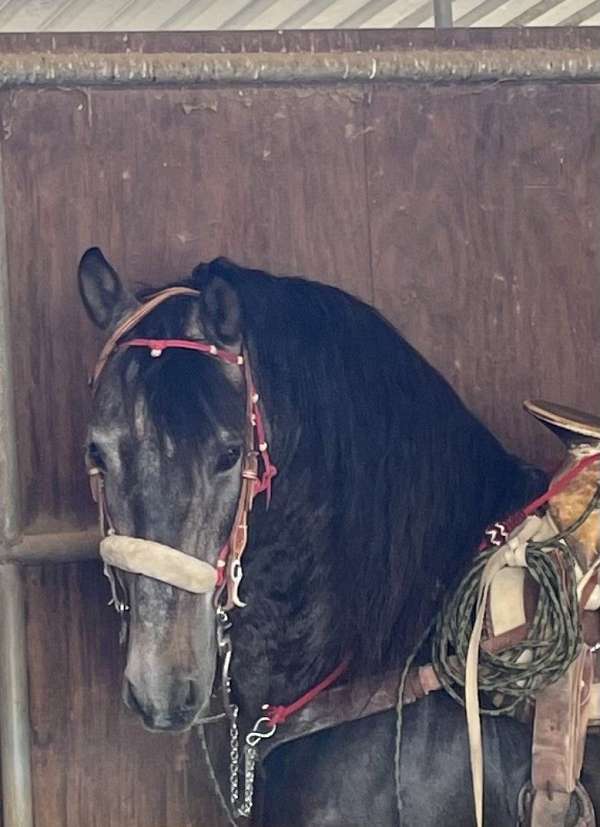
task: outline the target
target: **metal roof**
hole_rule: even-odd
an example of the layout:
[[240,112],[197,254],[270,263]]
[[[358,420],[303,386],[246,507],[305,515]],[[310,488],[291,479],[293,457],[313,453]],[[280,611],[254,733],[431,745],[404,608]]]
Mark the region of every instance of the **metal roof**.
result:
[[[0,32],[63,31],[208,30],[280,29],[432,27],[434,23],[433,0],[0,0]],[[454,26],[472,27],[600,25],[600,0],[452,0]]]

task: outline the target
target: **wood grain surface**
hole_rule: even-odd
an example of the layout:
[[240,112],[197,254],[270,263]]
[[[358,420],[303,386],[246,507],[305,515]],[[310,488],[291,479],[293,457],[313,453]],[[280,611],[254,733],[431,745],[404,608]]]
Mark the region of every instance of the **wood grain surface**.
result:
[[[89,401],[85,380],[100,342],[79,306],[74,273],[85,247],[98,243],[129,282],[158,284],[186,273],[197,261],[221,254],[280,273],[300,273],[341,286],[376,304],[434,364],[513,451],[549,466],[561,456],[558,444],[520,410],[523,397],[541,397],[599,412],[600,89],[595,85],[500,85],[159,89],[43,91],[34,89],[0,95],[2,173],[5,187],[23,513],[28,526],[48,530],[89,525],[92,517],[81,460]],[[99,566],[93,563],[30,568],[26,576],[36,827],[222,827],[194,738],[148,735],[119,702],[121,665],[116,626]],[[323,32],[180,35],[2,35],[0,48],[7,50],[243,50],[312,50],[450,45],[471,48],[502,46],[599,46],[600,30],[517,32]]]
[[313,90],[304,95],[292,90],[127,90],[116,95],[109,91],[20,93],[3,108],[11,133],[4,143],[3,152],[8,208],[9,267],[18,277],[11,282],[14,323],[20,343],[15,353],[22,502],[27,522],[41,528],[58,521],[79,525],[91,519],[81,459],[88,396],[85,380],[100,342],[79,305],[75,275],[79,256],[90,244],[100,245],[128,281],[156,284],[184,275],[198,262],[220,254],[277,272],[309,273],[371,299],[367,223],[351,217],[366,213],[361,91]]
[[600,203],[600,86],[570,85],[566,87],[508,86],[404,89],[379,87],[373,91],[368,122],[374,127],[367,137],[369,209],[376,302],[449,380],[465,400],[511,449],[540,464],[551,465],[561,454],[556,441],[520,407],[526,397],[544,398],[592,411],[600,410],[600,384],[595,377],[600,363],[599,207]]

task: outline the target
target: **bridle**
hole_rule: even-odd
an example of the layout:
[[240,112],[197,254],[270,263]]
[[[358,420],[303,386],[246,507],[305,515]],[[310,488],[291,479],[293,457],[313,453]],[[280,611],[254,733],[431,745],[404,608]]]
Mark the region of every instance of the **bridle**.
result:
[[[185,287],[171,287],[154,294],[116,328],[102,349],[90,382],[93,394],[97,389],[99,380],[108,361],[116,351],[122,352],[133,347],[148,349],[152,358],[160,358],[166,350],[173,349],[194,351],[229,365],[236,365],[242,370],[246,390],[245,413],[245,430],[241,477],[241,487],[232,530],[217,556],[215,606],[221,606],[225,611],[246,605],[240,600],[239,589],[243,577],[242,558],[248,539],[248,518],[256,496],[265,492],[268,506],[270,502],[272,479],[278,473],[270,458],[264,422],[259,405],[259,398],[253,378],[248,355],[243,349],[239,355],[202,340],[135,338],[122,340],[138,323],[165,301],[176,296],[200,297],[199,291]],[[88,469],[94,499],[98,505],[101,532],[103,536],[117,534],[106,503],[103,469],[93,466]],[[114,587],[114,574],[111,580],[115,607],[122,615],[127,609],[127,601],[120,598]]]
[[[100,553],[104,561],[104,572],[110,582],[113,604],[121,619],[121,642],[125,641],[127,634],[128,593],[121,574],[122,570],[147,575],[196,593],[214,591],[213,599],[215,608],[223,706],[230,723],[230,803],[234,814],[247,817],[252,813],[255,768],[258,757],[257,746],[261,741],[272,737],[280,724],[304,708],[334,683],[348,667],[345,660],[330,674],[289,706],[263,705],[263,712],[244,740],[244,786],[242,803],[239,790],[240,759],[238,723],[239,709],[232,699],[230,667],[232,655],[229,612],[247,605],[240,599],[239,589],[243,578],[242,559],[248,540],[248,519],[256,496],[265,493],[267,508],[270,504],[272,481],[278,472],[270,457],[265,425],[259,404],[260,399],[253,377],[247,350],[243,346],[240,353],[233,353],[204,340],[184,339],[125,338],[138,324],[164,302],[174,297],[200,297],[200,291],[186,287],[171,287],[154,294],[118,325],[103,347],[90,380],[92,393],[96,392],[100,378],[111,356],[134,347],[148,350],[152,358],[159,358],[168,349],[190,350],[241,369],[245,386],[245,429],[240,492],[232,529],[217,557],[216,567],[162,544],[118,535],[107,505],[103,469],[94,464],[88,467],[92,495],[98,507],[101,536]],[[178,565],[178,580],[163,571],[173,565]],[[221,714],[193,722],[203,724],[223,718]]]

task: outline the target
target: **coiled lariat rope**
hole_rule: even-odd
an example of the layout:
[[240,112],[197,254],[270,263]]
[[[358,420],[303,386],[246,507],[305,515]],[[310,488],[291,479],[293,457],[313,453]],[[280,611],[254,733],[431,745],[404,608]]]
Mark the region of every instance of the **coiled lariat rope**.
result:
[[[478,684],[480,692],[492,697],[481,700],[480,709],[482,714],[497,715],[513,713],[520,704],[560,677],[576,656],[580,638],[576,584],[570,554],[563,545],[551,547],[561,554],[558,558],[547,550],[528,548],[526,554],[528,572],[540,587],[539,600],[527,635],[522,641],[499,653],[494,653],[481,648],[479,654]],[[465,671],[483,569],[497,548],[493,548],[479,555],[476,563],[462,581],[454,595],[447,601],[438,617],[432,647],[433,667],[445,690],[457,701],[464,705]]]
[[[482,647],[479,652],[478,687],[483,696],[480,707],[481,714],[499,715],[512,713],[524,702],[532,699],[535,694],[558,679],[575,659],[582,638],[576,576],[576,561],[566,539],[600,506],[599,486],[583,513],[568,527],[545,540],[527,542],[525,557],[527,571],[539,585],[539,595],[534,615],[523,640],[496,654]],[[473,631],[482,575],[488,562],[498,551],[496,546],[478,554],[474,564],[464,577],[455,591],[447,597],[438,616],[432,642],[432,662],[436,673],[445,690],[457,701],[464,705],[465,674],[469,645]]]

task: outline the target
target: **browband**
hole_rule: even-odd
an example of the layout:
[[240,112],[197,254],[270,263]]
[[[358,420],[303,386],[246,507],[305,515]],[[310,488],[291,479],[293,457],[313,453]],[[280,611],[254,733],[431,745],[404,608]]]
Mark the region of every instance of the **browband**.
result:
[[193,288],[176,286],[161,290],[139,305],[136,310],[117,326],[104,345],[100,353],[90,380],[92,391],[96,389],[99,378],[119,341],[158,306],[170,297],[179,296],[198,297],[201,293]]

